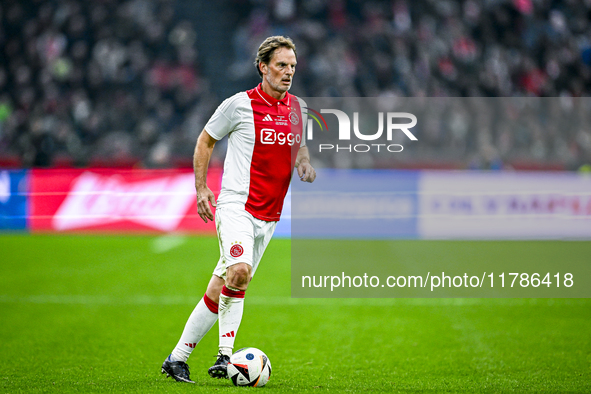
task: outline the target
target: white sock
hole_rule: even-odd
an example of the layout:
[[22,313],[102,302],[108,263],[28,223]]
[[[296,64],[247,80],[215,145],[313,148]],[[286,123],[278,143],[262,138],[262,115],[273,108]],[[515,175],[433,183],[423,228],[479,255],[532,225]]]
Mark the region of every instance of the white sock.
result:
[[171,361],[179,361],[186,362],[190,355],[203,336],[208,332],[215,323],[218,318],[218,305],[207,297],[205,294],[193,311],[188,320],[178,343],[171,354]]
[[236,335],[243,315],[245,291],[235,289],[231,289],[223,286],[220,297],[219,310],[219,348],[221,353],[230,356],[233,348]]

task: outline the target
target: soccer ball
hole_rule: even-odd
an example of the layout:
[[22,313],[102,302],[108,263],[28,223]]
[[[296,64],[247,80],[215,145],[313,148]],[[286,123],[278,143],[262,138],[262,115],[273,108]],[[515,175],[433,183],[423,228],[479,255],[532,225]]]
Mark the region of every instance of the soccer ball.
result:
[[245,386],[262,387],[267,383],[271,375],[271,364],[267,356],[261,350],[250,347],[241,349],[236,352],[230,357],[230,361],[227,367],[228,376],[232,381],[235,386]]

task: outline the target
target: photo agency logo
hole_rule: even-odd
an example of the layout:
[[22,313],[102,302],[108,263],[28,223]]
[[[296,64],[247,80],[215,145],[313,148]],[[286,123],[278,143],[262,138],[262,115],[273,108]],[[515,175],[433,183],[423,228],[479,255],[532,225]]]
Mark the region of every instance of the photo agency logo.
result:
[[[314,136],[314,122],[319,127],[321,132],[329,132],[328,126],[325,117],[321,114],[330,114],[335,115],[338,123],[338,143],[320,143],[318,146],[320,152],[326,152],[328,151],[339,152],[363,153],[368,152],[389,152],[394,153],[403,152],[404,146],[398,143],[391,143],[396,132],[402,132],[410,141],[417,141],[416,136],[409,130],[417,124],[417,117],[411,113],[401,112],[377,112],[378,124],[378,130],[372,134],[365,130],[360,130],[359,112],[353,112],[353,138],[351,134],[351,121],[348,114],[343,111],[336,109],[321,109],[318,111],[308,107],[304,107],[307,111],[308,118],[306,128],[306,137],[307,141],[312,141]],[[383,139],[384,127],[386,131],[385,140]],[[408,120],[406,122],[398,123],[404,119]],[[357,141],[362,141],[364,142],[354,143]]]

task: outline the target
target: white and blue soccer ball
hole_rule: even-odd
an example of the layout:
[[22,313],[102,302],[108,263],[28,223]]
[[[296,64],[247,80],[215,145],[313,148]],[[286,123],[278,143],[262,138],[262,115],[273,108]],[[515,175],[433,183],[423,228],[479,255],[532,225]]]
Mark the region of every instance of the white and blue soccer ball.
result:
[[249,347],[238,350],[230,357],[230,361],[227,367],[228,376],[235,386],[245,386],[262,387],[269,381],[271,374],[271,364],[269,358],[260,349]]

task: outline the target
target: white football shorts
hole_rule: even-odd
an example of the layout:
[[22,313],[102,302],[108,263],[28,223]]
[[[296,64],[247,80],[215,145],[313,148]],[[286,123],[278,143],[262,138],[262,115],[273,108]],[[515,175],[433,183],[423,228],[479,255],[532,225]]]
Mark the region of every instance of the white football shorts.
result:
[[257,268],[267,246],[271,239],[277,225],[277,221],[269,222],[258,219],[242,208],[229,205],[216,208],[215,219],[220,249],[220,258],[214,271],[213,274],[225,280],[227,268],[238,263],[244,263],[249,264],[252,268],[252,277]]

